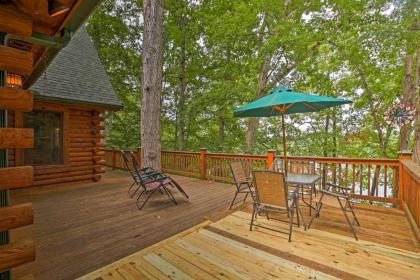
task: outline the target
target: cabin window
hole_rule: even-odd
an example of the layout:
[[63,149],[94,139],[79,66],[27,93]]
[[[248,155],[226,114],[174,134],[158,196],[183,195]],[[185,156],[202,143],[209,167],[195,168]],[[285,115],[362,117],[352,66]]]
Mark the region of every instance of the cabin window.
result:
[[24,154],[24,161],[25,165],[59,165],[64,163],[63,148],[63,113],[59,112],[34,110],[33,112],[24,113],[23,121],[24,127],[34,128],[34,148],[30,149],[25,149]]

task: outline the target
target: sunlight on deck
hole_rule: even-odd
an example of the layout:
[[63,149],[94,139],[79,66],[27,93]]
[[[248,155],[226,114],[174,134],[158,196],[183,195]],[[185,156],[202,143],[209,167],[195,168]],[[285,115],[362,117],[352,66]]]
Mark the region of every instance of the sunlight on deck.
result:
[[295,227],[291,244],[287,240],[288,224],[272,219],[258,218],[258,226],[250,233],[249,228],[250,213],[238,211],[214,223],[206,222],[149,247],[80,278],[84,280],[93,279],[231,279],[289,279],[294,278],[329,279],[415,279],[420,274],[420,253],[409,251],[364,240],[356,241],[350,237],[335,233],[314,229],[304,232],[303,228]]

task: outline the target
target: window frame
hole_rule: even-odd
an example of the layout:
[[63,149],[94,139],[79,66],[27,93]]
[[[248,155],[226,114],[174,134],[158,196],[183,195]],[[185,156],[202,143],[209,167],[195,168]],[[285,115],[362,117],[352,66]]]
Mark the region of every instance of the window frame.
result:
[[[56,164],[36,165],[35,168],[54,168],[67,166],[70,162],[69,158],[70,156],[69,151],[70,143],[68,135],[69,121],[69,108],[66,106],[56,104],[44,103],[34,103],[33,110],[40,111],[46,111],[53,112],[62,113],[63,137],[63,164]],[[20,166],[24,165],[24,151],[20,149],[16,149],[15,154],[16,166]],[[23,112],[15,112],[15,127],[23,128]]]

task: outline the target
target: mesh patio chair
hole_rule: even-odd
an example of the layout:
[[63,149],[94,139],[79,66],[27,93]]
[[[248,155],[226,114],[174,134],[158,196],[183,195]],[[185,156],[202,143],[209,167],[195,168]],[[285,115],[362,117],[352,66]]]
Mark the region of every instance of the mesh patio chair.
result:
[[[342,211],[346,221],[350,228],[356,240],[358,240],[357,233],[356,235],[355,225],[360,226],[360,224],[354,211],[354,204],[352,198],[350,194],[351,188],[344,187],[329,183],[327,183],[327,190],[320,190],[320,194],[319,198],[316,202],[316,209],[309,222],[307,228],[309,229],[311,225],[315,218],[320,216],[320,214],[323,204],[331,207],[340,208]],[[350,221],[351,217],[354,218]]]
[[[133,172],[133,167],[132,163],[130,166],[130,162],[125,151],[121,151],[121,155],[123,159],[126,168],[133,179],[133,183],[129,186],[128,193],[131,198],[135,195],[140,188],[140,187],[136,182],[140,181],[138,180],[140,179],[136,178],[137,174],[142,177],[143,177],[143,181],[147,182],[152,181],[157,177],[161,177],[159,173],[149,167],[141,169],[140,172],[136,173]],[[138,186],[137,187],[133,193],[132,190],[134,186]]]
[[234,197],[230,205],[229,210],[231,210],[234,204],[237,197],[239,193],[245,194],[243,201],[244,204],[249,194],[251,194],[251,196],[254,200],[254,192],[252,179],[248,178],[245,171],[242,161],[237,161],[229,163],[230,167],[233,177],[236,190]]
[[253,174],[256,197],[253,206],[253,210],[250,227],[250,231],[252,231],[254,221],[260,213],[265,213],[268,219],[269,213],[285,214],[290,217],[289,224],[290,222],[288,241],[291,242],[291,238],[293,225],[294,212],[296,211],[298,228],[300,225],[300,216],[303,223],[303,216],[300,210],[297,189],[289,197],[288,192],[288,188],[285,179],[284,173],[272,171],[254,171]]
[[[315,165],[315,161],[290,161],[287,165],[287,173],[301,174],[314,175],[316,174]],[[301,198],[304,202],[304,206],[305,205],[309,207],[309,215],[313,214],[312,213],[312,207],[313,197],[317,195],[317,191],[314,183],[311,187],[307,186],[289,185],[290,190],[299,189]],[[309,202],[305,201],[305,197],[309,198]]]
[[149,176],[149,178],[151,177],[157,179],[165,178],[169,181],[169,185],[174,188],[175,188],[180,192],[188,199],[189,199],[189,197],[182,187],[172,178],[166,174],[158,171],[153,170],[152,168],[148,167],[142,169],[138,169],[139,165],[135,154],[131,150],[131,156],[133,164],[134,165],[136,166],[138,170],[143,170],[149,168],[148,170],[152,170],[156,173]]
[[[172,179],[168,177],[161,173],[152,177],[147,177],[141,176],[141,169],[139,169],[134,153],[131,153],[132,157],[132,161],[133,167],[132,171],[134,175],[133,178],[139,190],[141,190],[137,198],[136,204],[140,211],[144,207],[150,198],[154,193],[158,191],[162,194],[166,194],[173,203],[177,206],[177,202],[170,190],[166,187],[172,184]],[[139,205],[140,199],[143,195],[143,194],[147,196],[141,205]]]

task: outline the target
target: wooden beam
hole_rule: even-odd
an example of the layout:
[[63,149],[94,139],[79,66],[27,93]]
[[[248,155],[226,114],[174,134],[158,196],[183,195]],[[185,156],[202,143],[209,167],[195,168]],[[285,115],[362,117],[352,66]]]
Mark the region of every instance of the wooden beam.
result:
[[0,128],[0,148],[32,148],[34,144],[34,130],[31,128]]
[[33,96],[31,91],[13,88],[0,87],[0,108],[3,109],[23,111],[32,111],[33,105]]
[[35,260],[35,246],[33,241],[27,241],[23,242],[18,242],[3,246],[0,247],[0,272],[6,271],[18,266]]
[[33,166],[21,166],[23,167],[18,167],[0,168],[0,190],[5,189],[13,189],[29,187],[33,185],[34,175]]
[[32,32],[32,26],[33,24],[32,17],[28,15],[17,10],[16,7],[9,5],[2,5],[0,11],[0,30],[1,32],[13,34],[25,37],[31,36]]
[[24,51],[18,49],[0,45],[0,70],[4,70],[16,74],[24,75],[28,75],[32,72],[33,62],[33,56],[32,52]]
[[33,208],[31,203],[27,203],[23,204],[15,205],[13,206],[0,208],[0,232],[32,224],[34,217],[33,212]]

